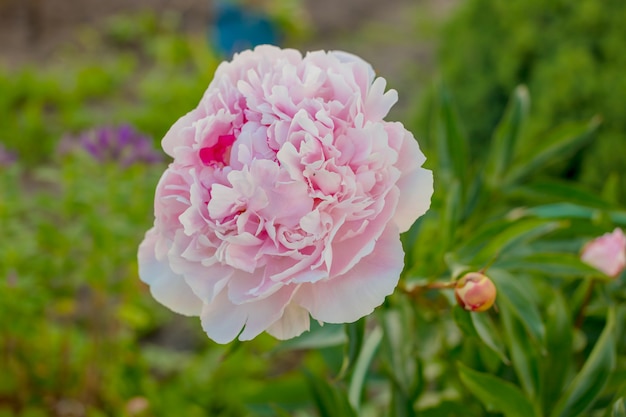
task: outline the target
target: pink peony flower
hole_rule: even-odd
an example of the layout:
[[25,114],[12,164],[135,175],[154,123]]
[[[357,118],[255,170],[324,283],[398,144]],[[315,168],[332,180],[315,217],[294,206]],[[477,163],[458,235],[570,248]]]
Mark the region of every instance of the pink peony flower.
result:
[[312,52],[303,57],[299,52],[262,45],[221,64],[197,108],[178,120],[162,140],[163,149],[174,159],[158,183],[155,200],[155,222],[139,249],[139,274],[156,299],[179,314],[199,316],[207,336],[222,344],[234,339],[249,340],[265,331],[280,339],[292,338],[309,329],[310,316],[321,322],[337,323],[352,322],[372,312],[394,290],[405,261],[399,235],[429,208],[433,187],[432,173],[421,167],[425,159],[411,133],[399,123],[382,120],[397,99],[395,90],[385,92],[386,80],[375,77],[372,67],[358,57],[342,52]]
[[626,266],[626,237],[621,229],[617,228],[611,233],[607,233],[591,241],[584,246],[581,257],[582,261],[596,268],[609,276],[616,277],[623,271]]

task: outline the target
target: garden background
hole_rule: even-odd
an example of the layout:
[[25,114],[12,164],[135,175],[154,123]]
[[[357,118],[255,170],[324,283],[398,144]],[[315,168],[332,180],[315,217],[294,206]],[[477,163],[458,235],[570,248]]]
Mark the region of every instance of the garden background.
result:
[[[625,273],[611,278],[580,261],[578,254],[590,239],[626,226],[625,119],[621,114],[626,78],[623,74],[626,4],[620,0],[542,1],[537,0],[247,1],[241,12],[266,15],[279,44],[303,50],[342,49],[364,57],[401,97],[388,120],[400,120],[416,135],[436,178],[432,209],[403,236],[407,264],[399,288],[373,315],[353,324],[320,326],[298,338],[280,343],[269,336],[223,346],[206,339],[197,319],[179,317],[154,301],[137,275],[136,248],[152,222],[154,188],[167,162],[158,143],[172,123],[196,105],[222,58],[215,35],[228,29],[219,25],[220,8],[205,1],[180,0],[90,1],[0,0],[0,405],[0,416],[531,416],[626,416]],[[432,288],[483,268],[498,287],[497,309],[471,314],[456,306],[452,292]]]

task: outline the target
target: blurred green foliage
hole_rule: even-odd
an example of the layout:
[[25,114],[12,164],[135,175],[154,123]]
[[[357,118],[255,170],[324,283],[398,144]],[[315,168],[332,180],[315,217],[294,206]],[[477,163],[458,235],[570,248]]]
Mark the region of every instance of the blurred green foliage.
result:
[[[526,87],[512,88],[508,104],[494,110],[497,121],[479,164],[473,159],[463,123],[474,122],[473,111],[459,114],[448,90],[437,88],[426,113],[429,166],[436,176],[431,210],[403,236],[407,264],[397,291],[371,316],[347,325],[312,325],[311,332],[283,343],[264,335],[253,341],[220,346],[206,339],[197,319],[179,317],[155,302],[137,276],[136,248],[152,222],[153,191],[165,165],[98,163],[85,152],[57,155],[56,147],[63,135],[104,124],[129,123],[158,140],[178,117],[196,105],[218,63],[203,39],[180,34],[175,16],[144,15],[115,17],[99,32],[86,29],[57,66],[0,71],[0,141],[20,155],[17,163],[0,168],[0,416],[164,416],[330,416],[483,416],[528,417],[623,416],[626,393],[626,307],[626,273],[612,280],[579,261],[578,252],[586,241],[618,226],[626,228],[626,211],[609,188],[603,195],[573,182],[548,176],[550,166],[602,134],[597,120],[583,111],[579,122],[553,126],[543,134],[541,146],[526,147],[524,132],[544,114],[541,106],[530,117],[530,98]],[[456,306],[451,291],[434,290],[432,285],[450,282],[466,272],[485,269],[498,288],[497,309],[483,314],[469,313]]]
[[576,179],[597,190],[602,190],[606,185],[619,188],[619,200],[626,203],[626,180],[623,174],[624,164],[622,156],[626,153],[626,120],[622,114],[623,93],[626,89],[626,56],[622,51],[626,30],[626,3],[619,0],[583,0],[576,2],[560,0],[468,0],[463,2],[445,29],[440,44],[440,58],[443,78],[455,95],[461,113],[469,115],[466,126],[473,156],[478,159],[486,149],[490,132],[500,118],[509,93],[518,83],[527,85],[533,99],[533,116],[524,135],[523,147],[529,150],[540,145],[548,129],[565,122],[580,122],[599,114],[603,124],[593,144],[571,158],[558,161],[552,173]]
[[209,82],[218,63],[217,59],[206,46],[203,36],[189,36],[180,31],[178,19],[173,15],[158,18],[153,12],[133,16],[117,16],[109,19],[101,30],[90,28],[83,29],[76,42],[67,46],[53,64],[41,68],[33,67],[14,69],[0,68],[0,124],[2,128],[0,140],[8,148],[17,152],[22,162],[32,166],[53,159],[56,144],[64,134],[77,132],[96,125],[130,123],[142,131],[158,139],[162,137],[184,109],[191,109],[196,105]]

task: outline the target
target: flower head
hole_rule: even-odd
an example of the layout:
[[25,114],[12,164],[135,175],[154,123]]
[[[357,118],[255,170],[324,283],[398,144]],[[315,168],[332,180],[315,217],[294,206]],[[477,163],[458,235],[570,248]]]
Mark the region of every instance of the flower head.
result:
[[382,120],[398,97],[394,90],[385,92],[385,79],[375,77],[372,68],[360,58],[343,52],[312,52],[303,57],[298,51],[261,46],[234,56],[232,62],[222,62],[197,108],[175,122],[161,143],[173,160],[158,183],[155,198],[155,223],[139,247],[139,273],[156,299],[178,313],[199,316],[207,335],[219,343],[251,339],[265,330],[279,339],[291,338],[309,329],[310,316],[321,322],[339,323],[352,322],[370,313],[394,290],[403,266],[403,252],[398,233],[404,231],[429,208],[433,185],[432,173],[420,167],[425,160],[413,136],[400,124]]
[[125,167],[139,162],[148,163],[155,163],[163,160],[162,154],[154,149],[152,139],[140,133],[129,125],[126,124],[115,127],[109,126],[105,126],[83,132],[76,137],[67,137],[62,140],[59,147],[60,154],[71,153],[74,149],[78,148],[88,153],[91,157],[99,162],[115,162]]
[[455,297],[459,305],[466,310],[477,312],[482,312],[491,308],[495,301],[496,297],[496,288],[492,281],[484,274],[476,272],[469,272],[457,281],[455,289]]
[[607,233],[593,240],[585,245],[582,251],[581,257],[582,261],[596,268],[610,277],[616,277],[626,268],[626,237],[621,229],[617,228],[611,233]]

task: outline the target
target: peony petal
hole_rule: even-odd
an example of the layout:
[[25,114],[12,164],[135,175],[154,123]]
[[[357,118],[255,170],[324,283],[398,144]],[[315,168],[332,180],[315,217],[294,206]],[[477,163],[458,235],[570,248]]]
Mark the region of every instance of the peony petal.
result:
[[400,199],[393,219],[398,227],[400,232],[404,232],[408,230],[418,217],[422,216],[429,208],[432,195],[434,190],[433,177],[432,171],[421,168],[419,168],[402,177],[398,180],[396,184],[400,190]]
[[[368,255],[374,250],[377,240],[387,226],[387,224],[393,214],[396,207],[399,195],[397,188],[393,188],[388,194],[385,200],[383,209],[365,228],[362,233],[332,244],[333,263],[330,272],[330,276],[342,275],[355,266],[363,257]],[[349,233],[340,229],[337,233],[338,236],[343,236]]]
[[[228,343],[238,336],[239,340],[250,340],[269,328],[281,318],[294,292],[296,287],[292,286],[283,289],[266,298],[243,304],[236,304],[232,303],[225,292],[220,293],[211,304],[205,305],[200,316],[203,328],[209,337],[219,343]],[[296,326],[302,326],[302,320],[294,317],[293,328],[285,326],[285,331],[297,331]]]
[[424,214],[429,208],[434,186],[432,172],[421,167],[426,159],[413,135],[409,132],[399,123],[389,123],[387,129],[391,146],[399,148],[398,152],[399,158],[395,166],[400,170],[401,176],[396,184],[400,191],[400,198],[394,219],[401,233],[408,230],[418,217]]
[[375,249],[371,254],[364,258],[353,268],[343,275],[324,281],[320,281],[313,284],[302,284],[293,300],[309,311],[314,319],[330,323],[353,322],[370,313],[378,306],[382,304],[386,296],[390,295],[396,286],[404,264],[404,254],[397,229],[394,225],[389,225],[377,241]]
[[297,336],[310,329],[310,316],[308,311],[294,303],[290,303],[285,309],[281,318],[269,327],[266,331],[271,335],[281,340],[289,339]]
[[175,148],[181,146],[191,146],[195,136],[195,131],[194,122],[204,116],[204,115],[200,108],[196,108],[180,118],[173,125],[168,131],[162,140],[161,144],[165,152],[172,157],[174,158]]
[[248,314],[248,310],[230,302],[225,292],[221,292],[210,304],[205,304],[200,315],[202,327],[209,337],[216,342],[223,344],[228,343],[235,339],[242,329],[246,321]]
[[155,247],[158,236],[155,229],[150,229],[146,234],[144,241],[140,244],[138,253],[139,273],[140,279],[150,286],[150,291],[155,299],[177,313],[189,316],[195,316],[199,315],[202,307],[202,303],[199,298],[195,295],[182,276],[174,273],[170,268],[167,261],[158,261],[155,255]]

